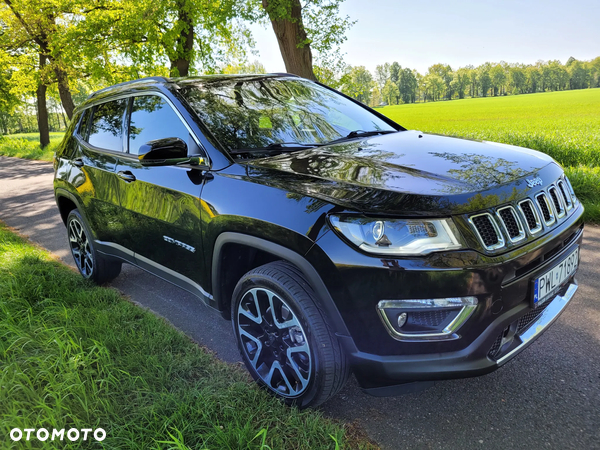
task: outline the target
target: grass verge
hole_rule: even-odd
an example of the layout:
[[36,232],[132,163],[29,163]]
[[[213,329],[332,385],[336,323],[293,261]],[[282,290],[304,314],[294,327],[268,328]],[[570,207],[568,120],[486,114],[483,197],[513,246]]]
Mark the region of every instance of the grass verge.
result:
[[51,161],[56,148],[64,136],[64,132],[52,132],[50,135],[50,144],[42,149],[39,145],[39,133],[31,133],[17,134],[6,136],[0,136],[0,155],[9,156],[46,161]]
[[[62,441],[60,448],[80,448],[85,444],[110,448],[145,449],[266,449],[377,448],[348,426],[326,419],[317,411],[299,411],[285,406],[254,385],[244,369],[220,361],[161,319],[124,299],[112,289],[93,286],[67,267],[52,259],[48,253],[24,241],[0,223],[0,432],[2,441],[10,446],[9,431],[14,428],[78,429],[103,427],[107,435],[103,443]],[[38,442],[33,436],[31,441],[14,443],[17,448],[46,448],[50,442]]]

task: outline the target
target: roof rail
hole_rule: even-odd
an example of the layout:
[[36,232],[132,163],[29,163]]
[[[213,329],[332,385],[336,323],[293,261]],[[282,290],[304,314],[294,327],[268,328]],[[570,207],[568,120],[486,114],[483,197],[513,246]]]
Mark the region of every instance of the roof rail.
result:
[[90,99],[101,93],[115,88],[133,84],[140,82],[155,81],[164,82],[168,82],[169,80],[168,78],[160,76],[152,76],[134,80],[132,80],[120,83],[98,90],[88,96],[88,99]]
[[290,73],[281,72],[279,73],[269,73],[269,75],[283,76],[287,76],[301,78],[299,75],[294,74]]

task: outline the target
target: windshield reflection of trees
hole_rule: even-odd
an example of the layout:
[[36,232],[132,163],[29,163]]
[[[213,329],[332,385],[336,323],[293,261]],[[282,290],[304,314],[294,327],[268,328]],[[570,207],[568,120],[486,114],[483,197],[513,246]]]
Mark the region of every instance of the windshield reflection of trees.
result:
[[372,115],[357,117],[351,113],[345,114],[346,109],[351,108],[346,100],[332,92],[311,83],[300,80],[278,79],[246,79],[209,81],[200,86],[192,86],[183,90],[184,97],[221,143],[229,149],[263,148],[273,143],[292,142],[308,144],[323,143],[345,136],[355,129],[380,129],[386,124],[373,115],[367,122],[363,119]]

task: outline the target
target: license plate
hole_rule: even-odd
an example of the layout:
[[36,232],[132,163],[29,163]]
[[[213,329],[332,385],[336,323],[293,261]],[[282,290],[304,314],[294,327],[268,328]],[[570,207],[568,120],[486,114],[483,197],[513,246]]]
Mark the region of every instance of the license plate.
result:
[[578,247],[558,264],[538,278],[534,280],[533,299],[533,306],[534,308],[542,304],[558,291],[564,284],[577,270],[579,259],[579,247]]

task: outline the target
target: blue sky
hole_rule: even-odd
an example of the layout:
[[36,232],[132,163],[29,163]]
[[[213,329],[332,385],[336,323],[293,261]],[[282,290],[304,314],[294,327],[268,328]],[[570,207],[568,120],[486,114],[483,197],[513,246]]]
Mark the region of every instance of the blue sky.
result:
[[[534,63],[538,60],[558,59],[564,64],[570,55],[581,60],[588,60],[600,56],[600,0],[574,0],[568,1],[544,0],[495,0],[445,0],[396,1],[390,0],[345,0],[340,11],[357,22],[347,34],[348,39],[342,48],[346,63],[353,65],[363,65],[373,72],[377,64],[398,61],[400,65],[425,73],[428,67],[436,63],[450,64],[454,70],[468,64],[478,65],[486,61],[497,62],[503,60],[509,62]],[[285,68],[270,25],[266,28],[256,25],[252,27],[260,60],[269,72],[284,72]]]

